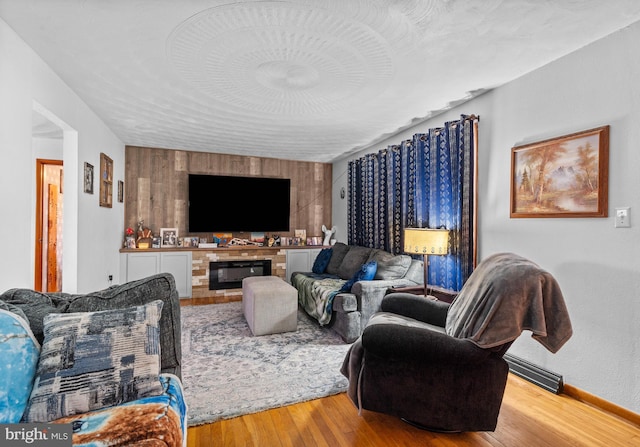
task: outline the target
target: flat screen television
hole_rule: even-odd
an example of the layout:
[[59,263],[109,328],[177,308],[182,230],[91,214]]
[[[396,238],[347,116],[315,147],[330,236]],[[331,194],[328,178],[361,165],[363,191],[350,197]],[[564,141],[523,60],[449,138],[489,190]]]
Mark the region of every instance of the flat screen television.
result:
[[189,174],[188,183],[188,228],[190,233],[217,232],[271,232],[288,231],[290,227],[290,196],[291,180],[282,178],[231,176]]

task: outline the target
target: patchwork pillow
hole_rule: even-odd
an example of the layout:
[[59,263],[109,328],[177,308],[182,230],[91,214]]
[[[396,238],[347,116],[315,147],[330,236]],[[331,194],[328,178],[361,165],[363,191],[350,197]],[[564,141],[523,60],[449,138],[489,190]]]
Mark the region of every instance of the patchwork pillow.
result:
[[40,352],[40,346],[33,334],[25,318],[3,308],[12,308],[4,304],[0,310],[0,366],[0,418],[0,424],[16,423],[20,421],[28,402],[32,387]]
[[157,300],[145,305],[123,309],[89,312],[50,314],[44,318],[44,341],[31,396],[23,418],[23,422],[47,422],[66,416],[87,412],[162,393],[163,389],[159,379],[160,363],[159,322],[163,301]]
[[332,255],[332,248],[325,248],[320,251],[317,256],[314,262],[312,269],[312,273],[320,274],[324,273],[328,265]]
[[340,292],[349,292],[354,284],[358,281],[368,281],[373,280],[376,274],[377,268],[377,261],[371,261],[362,265],[360,269],[355,273],[353,277],[344,284],[340,290]]

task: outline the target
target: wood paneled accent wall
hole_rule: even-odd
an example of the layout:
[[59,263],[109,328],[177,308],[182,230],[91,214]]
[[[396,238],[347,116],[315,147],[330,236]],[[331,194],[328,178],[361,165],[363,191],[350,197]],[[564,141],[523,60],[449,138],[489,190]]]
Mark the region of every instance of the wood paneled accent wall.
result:
[[[140,218],[157,236],[161,228],[178,228],[179,237],[188,236],[211,237],[211,234],[188,233],[188,173],[285,178],[291,179],[291,204],[290,231],[279,233],[283,236],[294,236],[294,229],[305,229],[308,236],[323,236],[321,225],[331,226],[332,168],[329,163],[308,162],[259,157],[221,154],[131,146],[125,146],[125,201],[124,226],[135,228]],[[211,197],[212,212],[224,212],[224,190]],[[244,233],[237,233],[234,237],[249,237]]]

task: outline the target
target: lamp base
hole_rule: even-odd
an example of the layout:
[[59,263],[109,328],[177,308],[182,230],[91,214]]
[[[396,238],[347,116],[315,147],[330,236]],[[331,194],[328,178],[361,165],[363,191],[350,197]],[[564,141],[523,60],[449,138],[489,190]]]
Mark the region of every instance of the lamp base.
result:
[[428,296],[428,256],[427,254],[423,254],[423,258],[424,278],[424,293],[425,297]]

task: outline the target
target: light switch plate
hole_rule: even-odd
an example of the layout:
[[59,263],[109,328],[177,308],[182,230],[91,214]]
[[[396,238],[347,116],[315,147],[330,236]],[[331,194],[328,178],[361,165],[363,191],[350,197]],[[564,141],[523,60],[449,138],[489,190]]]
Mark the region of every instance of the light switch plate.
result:
[[630,227],[630,207],[615,208],[615,228],[625,228]]

